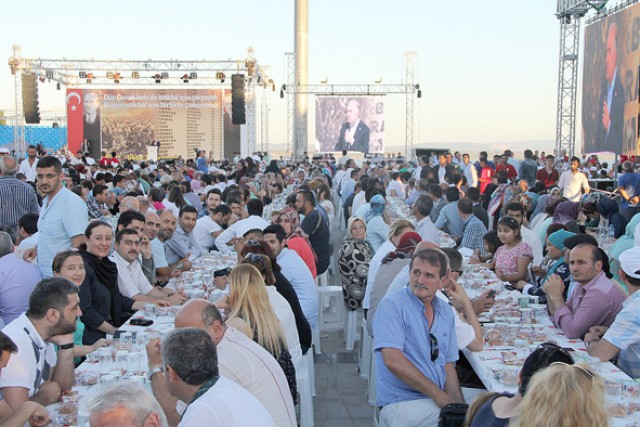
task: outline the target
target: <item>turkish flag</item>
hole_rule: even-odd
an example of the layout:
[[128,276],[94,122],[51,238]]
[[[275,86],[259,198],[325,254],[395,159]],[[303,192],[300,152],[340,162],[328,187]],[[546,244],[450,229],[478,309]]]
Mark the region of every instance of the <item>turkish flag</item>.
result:
[[84,138],[83,105],[83,89],[67,89],[66,101],[67,113],[67,128],[68,134],[67,138],[68,144],[68,151],[74,154],[81,149],[81,145]]

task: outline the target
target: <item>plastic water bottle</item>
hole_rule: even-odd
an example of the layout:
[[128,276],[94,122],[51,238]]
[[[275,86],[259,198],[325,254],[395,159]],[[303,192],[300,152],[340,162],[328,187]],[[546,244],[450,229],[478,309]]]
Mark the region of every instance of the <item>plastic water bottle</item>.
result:
[[614,225],[612,224],[610,224],[608,230],[608,241],[612,243],[615,238],[615,232]]

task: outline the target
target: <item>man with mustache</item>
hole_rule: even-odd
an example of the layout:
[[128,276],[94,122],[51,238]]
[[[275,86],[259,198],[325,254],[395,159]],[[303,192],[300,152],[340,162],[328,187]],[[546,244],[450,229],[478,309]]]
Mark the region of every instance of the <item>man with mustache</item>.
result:
[[454,365],[458,358],[458,350],[453,312],[444,301],[436,297],[436,293],[447,285],[449,277],[449,265],[447,256],[439,249],[429,248],[414,252],[409,267],[409,286],[387,294],[380,304],[374,320],[374,338],[375,342],[377,406],[381,407],[379,418],[379,426],[437,426],[441,408],[453,402],[464,402]]
[[153,287],[145,275],[138,257],[140,252],[141,240],[141,236],[136,230],[130,229],[125,229],[118,232],[116,236],[115,251],[111,254],[110,259],[117,265],[118,271],[118,286],[121,293],[125,296],[137,301],[156,303],[160,300],[165,305],[181,305],[186,299],[181,293],[174,293],[168,289],[158,289]]

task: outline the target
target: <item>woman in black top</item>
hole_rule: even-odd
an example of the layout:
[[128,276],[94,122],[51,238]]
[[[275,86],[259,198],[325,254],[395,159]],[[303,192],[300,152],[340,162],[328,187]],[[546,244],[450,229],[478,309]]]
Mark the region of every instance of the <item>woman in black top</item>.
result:
[[535,373],[547,367],[554,362],[562,362],[568,364],[575,364],[572,356],[565,350],[553,343],[545,342],[530,354],[524,362],[520,375],[520,383],[518,391],[515,395],[504,393],[491,393],[479,396],[469,408],[464,425],[471,427],[508,427],[511,418],[515,416],[518,406],[526,393],[529,382]]
[[90,223],[85,232],[87,240],[87,245],[79,250],[84,262],[86,274],[83,284],[79,287],[80,305],[82,312],[81,320],[85,325],[83,340],[84,345],[91,345],[101,338],[105,338],[106,334],[114,334],[119,326],[121,325],[130,317],[131,313],[144,307],[144,302],[135,302],[129,298],[123,296],[118,289],[118,272],[116,264],[108,258],[113,238],[113,231],[107,222],[95,221]]

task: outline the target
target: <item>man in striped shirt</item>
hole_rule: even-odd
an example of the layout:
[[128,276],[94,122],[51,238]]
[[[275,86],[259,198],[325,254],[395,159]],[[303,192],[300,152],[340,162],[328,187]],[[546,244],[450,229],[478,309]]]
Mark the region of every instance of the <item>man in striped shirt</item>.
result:
[[483,238],[487,231],[487,230],[483,223],[473,213],[473,202],[467,198],[462,198],[457,203],[457,207],[460,218],[463,220],[463,236],[460,246],[474,250],[478,248],[483,256],[485,251],[484,248]]
[[17,179],[16,174],[18,170],[18,165],[14,157],[8,156],[1,156],[0,161],[0,224],[11,227],[13,230],[17,229],[19,219],[24,215],[30,213],[39,214],[39,207],[35,191],[32,186]]

